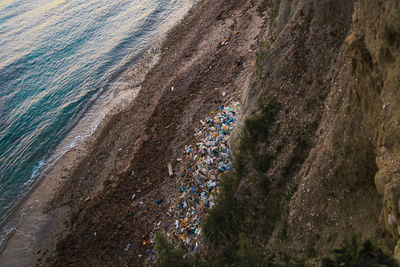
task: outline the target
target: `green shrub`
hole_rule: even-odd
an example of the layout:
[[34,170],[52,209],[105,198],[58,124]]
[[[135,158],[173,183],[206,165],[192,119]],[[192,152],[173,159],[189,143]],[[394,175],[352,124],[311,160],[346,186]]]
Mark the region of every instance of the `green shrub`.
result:
[[235,254],[239,245],[240,233],[255,235],[255,229],[261,229],[260,231],[265,232],[265,226],[269,231],[273,228],[267,226],[265,218],[273,220],[279,217],[279,213],[277,209],[277,205],[265,203],[268,200],[267,196],[270,195],[270,187],[269,180],[266,174],[272,163],[274,156],[268,153],[266,148],[268,139],[270,125],[274,122],[277,113],[280,107],[277,103],[273,101],[266,102],[259,101],[259,109],[252,117],[245,120],[244,125],[239,136],[239,141],[237,149],[234,154],[234,171],[224,176],[221,185],[221,193],[213,209],[209,211],[209,214],[204,223],[203,228],[203,232],[209,246],[219,253],[221,258],[231,260],[235,259]]
[[272,4],[272,8],[269,17],[270,27],[273,27],[275,23],[275,20],[279,13],[280,8],[281,0],[274,0]]
[[196,266],[194,259],[188,257],[184,257],[185,253],[184,251],[176,249],[173,244],[168,241],[167,237],[159,233],[156,233],[155,238],[156,249],[158,253],[158,257],[157,261],[155,265],[157,267],[183,267]]
[[213,257],[196,255],[192,257],[188,256],[184,258],[184,252],[175,248],[164,235],[157,233],[156,236],[156,249],[158,253],[158,257],[155,266],[162,267],[186,267],[190,266],[199,267],[215,267],[222,266],[242,267],[255,266],[253,267],[262,266],[279,266],[274,263],[274,256],[258,246],[243,234],[239,234],[239,239],[235,246],[236,247],[235,251],[230,258]]
[[237,239],[242,227],[241,226],[243,222],[246,208],[243,201],[241,201],[234,197],[233,187],[236,183],[234,175],[227,175],[224,179],[223,191],[216,204],[210,212],[203,226],[203,229],[205,236],[211,245],[215,247],[224,247],[228,246]]
[[280,108],[280,105],[274,101],[270,101],[266,104],[259,100],[259,114],[245,119],[243,128],[241,130],[239,138],[239,144],[237,150],[234,154],[235,162],[234,166],[240,175],[249,168],[244,168],[249,165],[254,169],[262,173],[268,170],[274,157],[266,152],[265,146],[259,145],[266,142],[268,138],[270,125],[275,121],[276,115]]
[[239,266],[243,267],[252,266],[256,267],[259,266],[278,266],[274,262],[274,255],[268,252],[268,251],[257,245],[249,238],[242,233],[241,233],[239,237],[239,241],[237,243],[237,249],[234,256],[234,262],[231,266]]
[[322,267],[337,267],[341,266],[358,267],[380,266],[395,267],[400,265],[390,256],[385,254],[381,249],[374,245],[368,240],[361,242],[359,237],[353,236],[351,240],[345,239],[339,248],[333,250],[330,256],[322,259]]

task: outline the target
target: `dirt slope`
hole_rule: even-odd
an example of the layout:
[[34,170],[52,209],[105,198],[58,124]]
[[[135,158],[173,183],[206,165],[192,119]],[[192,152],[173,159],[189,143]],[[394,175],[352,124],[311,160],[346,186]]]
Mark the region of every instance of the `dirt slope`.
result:
[[[111,118],[104,127],[99,137],[91,146],[88,155],[66,181],[53,201],[49,211],[56,210],[65,205],[72,211],[65,225],[66,229],[60,238],[54,255],[40,255],[38,264],[60,266],[96,266],[110,264],[118,266],[135,266],[138,262],[140,254],[147,258],[146,250],[153,246],[150,234],[155,224],[166,215],[170,199],[176,191],[175,177],[168,177],[167,164],[171,163],[176,168],[180,164],[175,160],[181,156],[184,146],[192,139],[195,128],[199,126],[199,120],[205,118],[210,111],[232,99],[239,100],[239,91],[251,68],[260,33],[264,31],[263,20],[264,1],[231,0],[227,1],[206,0],[199,2],[186,18],[171,32],[164,44],[163,53],[159,62],[148,74],[137,97],[127,109]],[[95,197],[88,198],[100,182],[104,186]],[[128,252],[123,251],[127,244],[132,245]],[[131,200],[133,192],[136,196],[135,201]],[[143,241],[147,241],[147,245],[143,246]],[[143,205],[137,204],[143,200]]]

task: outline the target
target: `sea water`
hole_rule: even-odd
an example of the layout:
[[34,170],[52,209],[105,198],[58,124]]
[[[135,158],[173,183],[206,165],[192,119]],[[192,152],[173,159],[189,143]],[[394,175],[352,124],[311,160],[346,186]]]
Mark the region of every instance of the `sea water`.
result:
[[[28,190],[46,166],[56,149],[71,130],[83,120],[93,104],[105,94],[109,94],[113,87],[109,85],[130,66],[163,34],[186,13],[195,0],[15,0],[0,0],[0,222]],[[66,148],[74,146],[82,138],[78,134],[71,144],[66,144]]]

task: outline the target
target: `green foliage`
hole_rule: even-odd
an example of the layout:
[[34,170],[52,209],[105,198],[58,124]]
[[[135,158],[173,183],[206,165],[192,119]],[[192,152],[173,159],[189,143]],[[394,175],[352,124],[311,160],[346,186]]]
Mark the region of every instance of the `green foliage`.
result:
[[264,66],[268,57],[271,46],[271,43],[266,43],[264,40],[260,41],[259,48],[257,52],[256,65],[256,74],[259,79],[263,79]]
[[239,240],[237,244],[237,248],[236,252],[234,256],[234,262],[231,266],[239,266],[243,267],[252,266],[278,266],[274,262],[274,255],[267,252],[267,250],[263,249],[259,246],[256,246],[252,240],[241,233],[239,237]]
[[266,217],[270,221],[279,218],[279,208],[274,204],[269,205],[264,203],[270,194],[270,187],[269,180],[266,174],[272,163],[274,156],[268,153],[266,147],[270,130],[270,126],[275,120],[276,115],[280,108],[279,104],[273,101],[264,101],[260,100],[258,111],[250,118],[245,119],[243,127],[239,136],[239,140],[237,150],[234,154],[234,171],[224,176],[222,180],[221,193],[213,209],[209,211],[209,214],[203,225],[203,232],[210,247],[215,248],[219,253],[224,262],[229,262],[233,264],[232,260],[238,260],[236,253],[239,248],[244,249],[243,234],[257,235],[255,229],[259,229],[259,231],[265,233],[267,227],[270,232],[270,226],[266,226],[267,222]]
[[223,191],[216,204],[209,214],[203,226],[203,230],[207,239],[213,247],[223,247],[230,244],[235,241],[240,232],[242,223],[243,223],[246,206],[244,202],[238,200],[234,195],[234,190],[238,182],[234,175],[228,175],[224,177],[222,185]]
[[235,158],[235,167],[239,174],[243,174],[244,171],[247,171],[248,167],[244,167],[250,163],[252,168],[262,173],[266,172],[269,169],[273,156],[267,153],[265,147],[259,145],[266,142],[268,138],[270,125],[274,122],[276,115],[280,108],[279,104],[273,101],[266,104],[260,100],[259,103],[259,107],[260,113],[252,117],[246,118],[244,122],[244,126],[241,131],[239,141],[238,149],[234,156]]
[[281,0],[275,0],[274,2],[273,0],[271,12],[269,17],[270,27],[273,27],[275,22],[275,20],[279,13],[280,8]]
[[368,240],[361,242],[359,237],[353,236],[351,240],[345,239],[339,248],[333,250],[328,258],[323,258],[321,266],[326,267],[333,267],[342,266],[357,267],[382,266],[393,267],[400,265],[391,257],[382,252],[382,250],[374,245]]
[[236,249],[230,258],[213,257],[201,257],[198,255],[194,257],[189,257],[191,256],[184,257],[184,252],[175,248],[164,235],[157,233],[156,236],[156,249],[158,253],[158,257],[155,266],[162,267],[184,267],[193,266],[198,267],[225,266],[240,267],[255,266],[253,267],[262,266],[279,266],[274,263],[274,256],[255,244],[243,234],[239,234],[239,240],[236,245]]
[[[187,267],[191,266],[196,267],[216,267],[229,266],[233,267],[262,266],[268,267],[289,266],[306,266],[304,259],[297,261],[288,256],[285,257],[284,263],[277,263],[273,254],[258,244],[254,239],[250,238],[244,233],[239,233],[230,257],[221,257],[220,254],[214,257],[202,255],[188,256],[184,257],[184,252],[175,248],[164,235],[156,232],[156,249],[158,253],[158,257],[155,266],[162,267]],[[323,258],[319,266],[326,267],[399,267],[399,265],[396,260],[382,252],[382,250],[368,240],[361,242],[357,236],[353,236],[351,240],[345,239],[339,248],[332,250],[329,257]],[[317,257],[316,252],[314,252],[309,257]]]
[[167,238],[163,235],[159,233],[156,233],[155,238],[156,249],[158,253],[158,259],[155,265],[157,267],[183,267],[196,266],[194,259],[188,257],[184,257],[185,252],[181,250],[176,249],[173,244],[169,242]]
[[[268,57],[270,49],[272,45],[275,41],[275,37],[273,35],[272,31],[270,31],[270,35],[268,40],[261,40],[259,43],[259,47],[257,52],[256,69],[256,74],[259,79],[263,79],[264,71],[264,66]],[[275,25],[275,20],[279,13],[280,6],[281,2],[281,0],[276,0],[272,2],[272,6],[271,11],[269,15],[269,24],[271,28]]]

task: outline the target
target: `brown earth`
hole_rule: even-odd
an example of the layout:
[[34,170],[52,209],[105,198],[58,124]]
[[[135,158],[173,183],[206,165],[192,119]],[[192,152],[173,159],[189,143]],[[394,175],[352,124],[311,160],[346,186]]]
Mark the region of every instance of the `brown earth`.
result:
[[[252,68],[254,55],[260,35],[265,29],[263,22],[267,5],[262,1],[226,1],[206,0],[198,3],[181,23],[170,32],[163,46],[163,53],[159,62],[148,74],[137,97],[124,111],[110,118],[89,148],[87,154],[74,171],[67,177],[47,209],[50,214],[59,210],[67,210],[71,214],[66,221],[55,252],[51,255],[48,249],[44,248],[39,253],[37,265],[74,266],[103,265],[110,264],[120,266],[138,264],[139,254],[146,256],[146,250],[151,247],[150,233],[154,224],[165,214],[170,196],[176,192],[175,181],[176,177],[168,177],[167,165],[171,162],[175,169],[180,164],[175,160],[181,156],[184,146],[192,139],[195,128],[199,126],[199,120],[206,117],[211,110],[233,99],[239,99],[240,89]],[[127,243],[132,245],[128,252],[123,252]],[[122,220],[126,220],[126,224],[118,227]],[[135,201],[130,200],[134,192],[136,196]],[[155,203],[159,200],[164,200],[160,205]],[[138,201],[143,201],[143,205],[139,206]],[[144,247],[142,241],[148,242]]]
[[311,262],[354,234],[360,234],[363,239],[370,239],[382,245],[385,251],[400,259],[400,243],[394,248],[399,235],[399,177],[398,173],[399,129],[399,82],[400,6],[397,1],[302,0],[298,1],[282,0],[274,27],[263,39],[268,40],[258,58],[256,69],[245,89],[243,96],[243,113],[251,115],[257,99],[264,99],[278,103],[280,108],[275,122],[271,124],[267,150],[274,154],[274,160],[266,175],[273,185],[273,190],[280,192],[282,197],[274,200],[280,203],[282,216],[272,222],[274,232],[266,238],[267,246],[274,251],[297,258],[306,258]]

